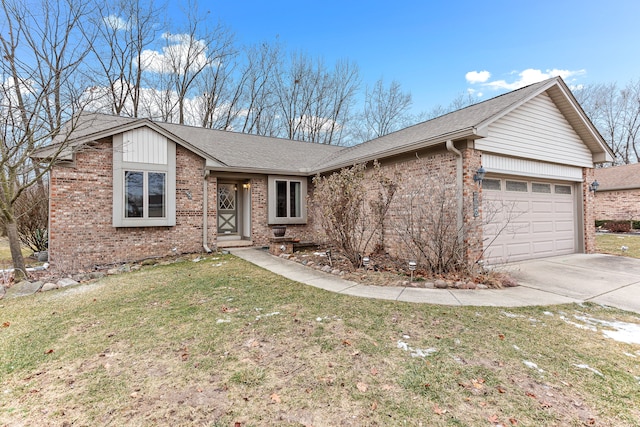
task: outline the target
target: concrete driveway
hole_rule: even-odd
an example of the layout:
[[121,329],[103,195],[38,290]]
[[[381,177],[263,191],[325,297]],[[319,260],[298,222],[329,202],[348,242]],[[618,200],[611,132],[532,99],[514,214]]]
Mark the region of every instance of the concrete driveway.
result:
[[541,291],[578,300],[593,302],[640,313],[640,259],[619,256],[599,254],[573,254],[564,256],[553,257],[508,264],[499,268],[510,273],[517,279],[520,286],[527,287]]

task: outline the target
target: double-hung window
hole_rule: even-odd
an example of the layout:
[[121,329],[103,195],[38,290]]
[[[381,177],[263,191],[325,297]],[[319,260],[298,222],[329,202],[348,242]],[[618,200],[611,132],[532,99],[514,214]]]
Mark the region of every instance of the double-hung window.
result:
[[307,183],[306,178],[275,176],[269,176],[269,224],[302,224],[306,223],[306,203]]

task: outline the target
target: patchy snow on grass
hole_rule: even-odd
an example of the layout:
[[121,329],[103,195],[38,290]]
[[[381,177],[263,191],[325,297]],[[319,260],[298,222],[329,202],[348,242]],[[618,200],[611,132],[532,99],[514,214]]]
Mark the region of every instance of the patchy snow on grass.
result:
[[566,323],[576,327],[580,329],[594,331],[592,332],[597,332],[597,327],[593,325],[589,324],[582,324],[574,322],[570,320],[565,316],[561,314],[560,319],[562,320]]
[[501,315],[502,314],[507,317],[510,318],[516,318],[523,317],[525,316],[519,315],[505,311],[502,311]]
[[280,312],[271,312],[273,313],[269,313],[261,315],[256,316],[256,319],[254,320],[260,320],[261,318],[274,316],[276,315],[280,315]]
[[216,323],[218,324],[225,323],[230,323],[231,321],[231,320],[227,318],[228,319],[217,319]]
[[405,342],[399,340],[397,343],[397,348],[410,352],[411,357],[421,357],[423,358],[429,356],[434,353],[438,351],[436,348],[419,349],[415,349],[411,347]]
[[603,377],[603,374],[599,371],[597,369],[593,368],[586,364],[575,364],[572,366],[574,366],[580,369],[586,369],[602,377]]
[[542,373],[544,372],[544,370],[539,368],[536,363],[530,361],[524,360],[523,359],[523,363],[528,367],[532,369],[534,369]]
[[640,344],[640,324],[623,322],[621,321],[609,321],[576,315],[575,318],[591,326],[597,330],[597,325],[603,326],[608,329],[601,329],[602,334],[616,341],[631,344]]

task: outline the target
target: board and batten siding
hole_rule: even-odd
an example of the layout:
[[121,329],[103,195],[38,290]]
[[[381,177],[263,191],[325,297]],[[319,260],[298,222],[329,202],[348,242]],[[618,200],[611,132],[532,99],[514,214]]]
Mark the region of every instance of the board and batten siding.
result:
[[543,93],[524,104],[488,126],[488,136],[475,141],[475,148],[481,151],[542,161],[582,167],[593,167],[593,158],[591,152],[568,122],[552,100],[547,94]]
[[168,146],[166,137],[148,128],[140,128],[124,132],[122,136],[123,162],[125,162],[166,165],[168,160]]

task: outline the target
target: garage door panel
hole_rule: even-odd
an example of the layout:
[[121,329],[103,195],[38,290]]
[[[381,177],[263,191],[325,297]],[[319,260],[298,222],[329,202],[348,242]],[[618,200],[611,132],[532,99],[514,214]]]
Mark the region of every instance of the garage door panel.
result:
[[574,251],[574,239],[572,238],[568,239],[560,240],[556,240],[556,250],[561,251],[567,251],[564,253],[573,253]]
[[531,206],[532,206],[531,212],[536,213],[538,213],[549,214],[553,212],[553,203],[549,201],[537,201],[535,200],[531,202]]
[[556,213],[573,213],[574,211],[574,203],[571,201],[558,201],[554,203]]
[[[532,258],[572,253],[576,251],[576,236],[578,228],[575,224],[576,200],[572,190],[574,183],[556,182],[545,184],[545,192],[532,192],[532,188],[540,190],[542,184],[536,179],[537,187],[527,178],[493,178],[489,179],[501,179],[500,190],[483,189],[483,216],[489,223],[484,228],[485,259],[490,263],[517,261]],[[505,181],[527,181],[527,191],[506,191]],[[548,190],[557,187],[565,189],[565,193]]]
[[544,241],[537,241],[533,243],[533,251],[534,253],[539,255],[540,254],[546,253],[554,250],[555,246],[554,245],[554,241],[551,239]]
[[563,232],[565,231],[573,233],[574,229],[574,222],[572,221],[566,220],[564,221],[555,221],[556,228],[554,229],[558,232]]
[[545,221],[533,221],[532,224],[532,231],[537,234],[540,233],[553,232],[554,230],[554,225],[553,221],[547,221],[549,220]]
[[531,244],[527,242],[516,242],[506,245],[506,250],[509,255],[515,257],[527,255],[531,252]]

